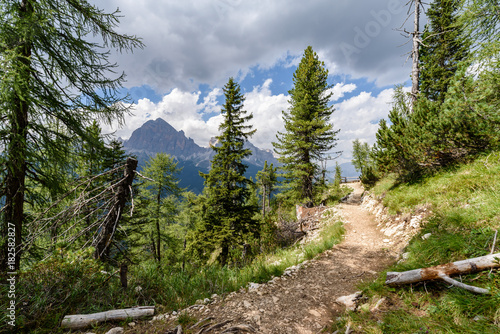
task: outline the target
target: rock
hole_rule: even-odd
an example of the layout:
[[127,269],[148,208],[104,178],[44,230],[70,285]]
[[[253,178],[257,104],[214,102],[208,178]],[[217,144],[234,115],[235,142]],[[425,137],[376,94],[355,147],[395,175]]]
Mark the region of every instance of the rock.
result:
[[357,305],[357,301],[361,298],[363,292],[359,291],[355,293],[350,295],[340,297],[336,299],[337,302],[345,305],[347,309],[353,311],[356,309]]
[[272,298],[274,303],[276,304],[276,302],[277,304],[280,299],[278,297],[274,296]]
[[252,305],[249,301],[245,300],[244,302],[243,300],[243,306],[248,309],[249,308],[253,307],[252,306]]
[[116,327],[112,329],[105,333],[108,334],[122,334],[124,331],[125,330],[121,327]]
[[136,286],[134,290],[135,290],[136,294],[137,293],[141,291],[142,291],[143,288],[140,286]]
[[432,233],[428,233],[422,236],[423,241],[424,240],[426,240],[432,236]]
[[383,239],[384,244],[385,243],[389,243],[390,241],[390,239]]
[[212,296],[211,294],[211,299],[214,299],[218,297],[218,295],[217,294],[213,294]]
[[260,284],[256,283],[250,282],[248,288],[250,290],[255,290],[259,288],[260,286]]
[[174,311],[172,312],[172,316],[177,316],[178,312]]
[[135,322],[132,322],[128,323],[128,326],[131,327],[135,327],[136,325],[136,323]]

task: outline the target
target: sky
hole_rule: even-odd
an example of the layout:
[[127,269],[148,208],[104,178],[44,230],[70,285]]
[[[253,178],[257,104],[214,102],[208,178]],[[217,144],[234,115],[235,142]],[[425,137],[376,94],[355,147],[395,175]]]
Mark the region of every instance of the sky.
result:
[[139,36],[146,46],[131,53],[111,52],[111,58],[127,76],[123,91],[131,96],[134,102],[133,114],[126,116],[124,127],[103,125],[104,132],[115,132],[116,136],[127,139],[133,131],[147,121],[161,117],[178,130],[182,130],[200,146],[208,146],[209,139],[219,134],[218,129],[222,119],[220,111],[224,99],[222,88],[231,76],[240,84],[245,97],[244,109],[253,114],[252,124],[257,131],[250,141],[258,147],[271,150],[278,131],[283,131],[282,111],[288,109],[289,91],[293,86],[293,75],[307,46],[311,45],[329,72],[329,82],[333,94],[331,102],[335,109],[331,119],[335,130],[339,130],[337,144],[331,152],[342,151],[342,156],[337,160],[340,164],[351,160],[352,141],[357,138],[370,144],[374,143],[379,120],[388,116],[394,84],[409,85],[411,62],[406,60],[411,46],[399,30],[407,18],[406,0],[204,0],[140,0],[99,0],[96,5],[109,13],[119,8],[121,17],[117,32]]

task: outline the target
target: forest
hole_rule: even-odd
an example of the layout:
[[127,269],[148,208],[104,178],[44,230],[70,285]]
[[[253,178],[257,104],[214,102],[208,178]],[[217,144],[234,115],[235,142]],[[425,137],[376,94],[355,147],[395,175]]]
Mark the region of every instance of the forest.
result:
[[[251,152],[243,146],[257,130],[250,125],[252,114],[245,111],[245,96],[232,76],[223,87],[222,121],[209,172],[203,175],[204,191],[198,195],[180,188],[176,158],[160,153],[150,159],[140,171],[135,157],[127,157],[120,141],[103,134],[99,124],[123,119],[132,104],[118,93],[124,82],[124,73],[115,73],[116,64],[110,63],[108,48],[128,53],[145,47],[140,37],[118,33],[118,13],[106,13],[86,1],[25,1],[1,3],[0,80],[0,266],[2,309],[15,311],[0,313],[2,332],[9,332],[14,325],[19,332],[56,333],[64,315],[95,312],[137,305],[160,305],[166,310],[176,310],[210,296],[238,290],[249,282],[264,281],[286,269],[262,265],[264,254],[275,254],[293,246],[302,235],[289,230],[296,221],[295,204],[308,208],[336,203],[350,191],[340,186],[341,172],[338,164],[333,182],[328,182],[322,164],[326,153],[334,149],[340,129],[336,128],[327,69],[311,46],[306,48],[294,74],[288,109],[281,111],[286,130],[278,133],[272,145],[281,165],[266,164],[253,180],[244,176],[247,168],[243,161]],[[408,36],[416,43],[410,55],[419,71],[412,77],[413,91],[402,85],[396,86],[389,118],[380,120],[375,145],[353,141],[353,163],[367,189],[389,175],[399,184],[414,183],[436,173],[500,148],[499,6],[492,0],[449,1],[435,0],[424,9],[419,1],[412,1],[415,12],[425,9],[429,24]]]

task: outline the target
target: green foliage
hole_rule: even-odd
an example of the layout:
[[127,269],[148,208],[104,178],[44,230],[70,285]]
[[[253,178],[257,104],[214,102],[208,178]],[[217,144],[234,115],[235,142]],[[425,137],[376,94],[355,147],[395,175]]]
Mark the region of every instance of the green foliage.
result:
[[250,181],[244,176],[247,166],[243,163],[243,159],[251,154],[251,150],[243,148],[245,141],[252,136],[255,131],[248,123],[254,115],[247,115],[243,108],[244,97],[238,84],[231,77],[223,89],[226,99],[221,112],[225,118],[219,128],[222,132],[218,138],[218,145],[213,147],[215,154],[211,162],[211,168],[208,174],[201,174],[205,179],[204,200],[202,212],[203,217],[190,237],[188,249],[201,260],[217,259],[222,266],[226,265],[229,259],[233,258],[232,254],[238,253],[238,248],[244,247],[248,239],[252,237],[258,237],[259,229],[259,223],[254,218],[257,208],[248,202],[250,195]]
[[449,84],[458,68],[458,64],[467,58],[470,43],[462,35],[463,29],[459,24],[457,20],[457,12],[460,4],[460,0],[434,0],[426,13],[429,21],[422,36],[423,44],[420,45],[420,55],[419,59],[420,73],[420,94],[428,100],[443,103],[447,92]]
[[[23,222],[25,218],[26,185],[29,181],[34,185],[49,189],[58,189],[57,171],[53,170],[48,174],[43,162],[49,160],[53,166],[64,170],[68,148],[81,139],[91,139],[86,128],[95,119],[110,122],[116,119],[121,121],[124,113],[128,112],[128,104],[119,103],[125,99],[118,92],[124,80],[124,74],[115,75],[116,64],[109,62],[109,48],[127,51],[143,45],[138,38],[117,33],[115,29],[118,23],[118,13],[107,14],[86,1],[73,2],[67,1],[17,1],[1,3],[0,38],[0,99],[0,144],[2,150],[0,157],[0,188],[1,202],[4,206],[1,211],[0,270],[5,271],[7,263],[6,233],[8,224],[17,228],[16,242],[19,249],[25,229]],[[15,266],[19,270],[21,251],[18,249]]]
[[262,170],[258,172],[256,176],[257,184],[260,188],[261,194],[262,212],[262,216],[265,217],[266,211],[266,199],[269,207],[271,203],[271,196],[278,182],[277,175],[277,167],[274,167],[273,164],[269,165],[266,160],[264,166]]
[[370,187],[374,185],[378,178],[375,172],[376,166],[374,160],[374,150],[366,143],[361,143],[358,138],[353,141],[353,158],[352,163],[358,172],[362,172],[361,173],[360,179],[364,186]]
[[171,156],[160,152],[156,156],[151,158],[147,161],[143,171],[145,178],[139,187],[140,201],[138,206],[140,211],[140,220],[147,222],[148,226],[143,231],[151,247],[151,251],[158,262],[161,262],[162,257],[162,253],[165,247],[161,244],[169,241],[169,235],[166,231],[168,225],[173,225],[177,209],[177,202],[181,194],[182,190],[178,185],[179,181],[177,177],[181,170],[177,168],[177,164]]
[[285,180],[284,184],[286,188],[285,196],[294,203],[303,202],[311,206],[314,200],[314,180],[320,170],[317,162],[322,159],[322,155],[332,149],[335,145],[335,137],[338,132],[333,130],[333,124],[329,121],[334,109],[328,104],[332,94],[327,90],[331,87],[327,84],[328,70],[324,68],[324,63],[319,60],[317,55],[310,46],[305,51],[302,59],[293,77],[294,88],[289,91],[291,108],[282,112],[286,132],[282,133],[278,132],[277,142],[273,142],[275,152],[280,155],[279,160],[283,165],[282,169]]

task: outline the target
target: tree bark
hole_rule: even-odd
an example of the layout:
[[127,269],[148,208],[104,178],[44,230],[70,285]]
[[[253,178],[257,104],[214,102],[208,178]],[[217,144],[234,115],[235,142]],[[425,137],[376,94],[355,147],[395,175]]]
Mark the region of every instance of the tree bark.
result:
[[[17,272],[20,266],[22,235],[24,211],[25,180],[27,168],[27,138],[29,122],[28,118],[31,75],[31,57],[32,45],[27,34],[18,38],[17,57],[14,61],[13,71],[18,71],[17,82],[18,89],[14,90],[13,101],[8,119],[11,125],[6,152],[7,156],[7,173],[5,181],[5,203],[4,218],[2,224],[2,252],[0,256],[0,269],[2,273],[11,272]],[[32,15],[33,8],[29,1],[23,0],[19,8],[19,15],[21,20]],[[14,240],[8,235],[14,232]],[[15,254],[13,258],[9,258],[9,254]],[[8,243],[15,245],[12,248]]]
[[[500,267],[500,253],[492,254],[486,256],[469,259],[441,265],[433,267],[417,269],[403,272],[388,272],[385,283],[389,285],[397,285],[415,283],[430,280],[435,280],[437,279],[444,280],[451,284],[458,285],[450,281],[450,277],[448,276],[459,274],[467,274],[487,269]],[[475,292],[487,293],[487,290],[466,286],[474,289],[468,289]],[[464,285],[462,282],[460,287],[465,288]],[[478,289],[483,291],[473,291]]]
[[81,329],[95,325],[101,322],[112,321],[118,321],[130,319],[136,319],[140,318],[154,315],[155,310],[155,306],[144,306],[140,307],[118,310],[112,310],[104,312],[97,313],[85,315],[68,315],[63,318],[61,325],[62,328],[71,329]]

